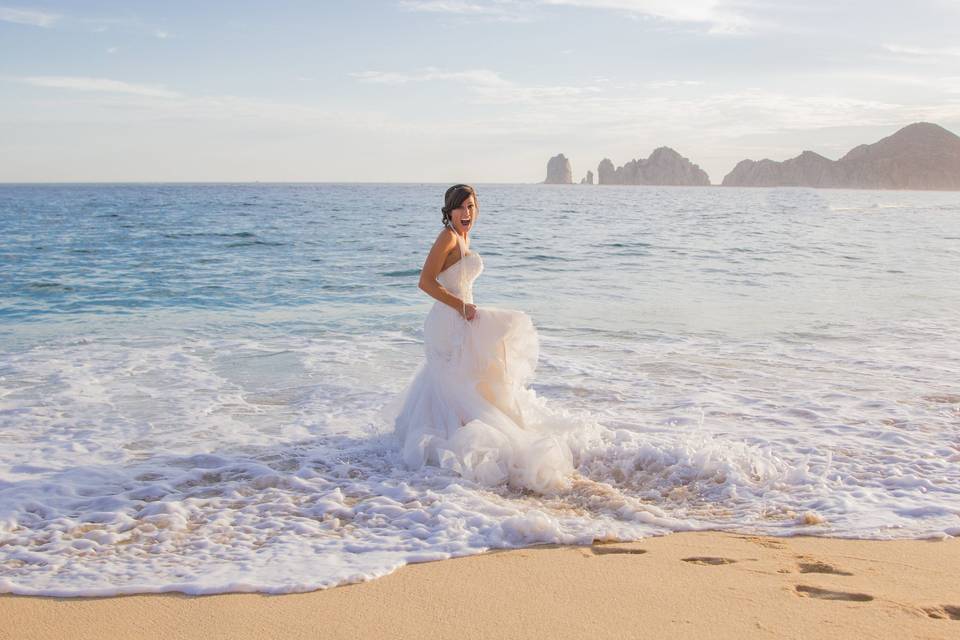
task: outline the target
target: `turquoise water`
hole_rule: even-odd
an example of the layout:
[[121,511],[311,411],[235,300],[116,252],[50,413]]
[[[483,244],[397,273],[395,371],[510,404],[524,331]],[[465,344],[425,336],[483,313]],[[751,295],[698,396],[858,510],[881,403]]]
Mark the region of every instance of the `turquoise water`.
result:
[[381,409],[404,386],[421,358],[422,322],[432,301],[416,288],[419,269],[437,233],[444,185],[0,185],[0,540],[1,592],[75,594],[145,591],[302,590],[379,576],[405,563],[539,542],[588,542],[595,537],[631,538],[696,528],[888,538],[960,535],[960,343],[955,324],[960,308],[960,193],[769,189],[478,185],[481,213],[470,243],[486,263],[475,289],[477,303],[524,309],[541,332],[541,361],[533,388],[550,402],[601,423],[607,429],[584,449],[579,472],[610,485],[633,506],[615,508],[573,495],[542,497],[472,485],[439,470],[407,471],[399,467]]
[[[616,313],[615,330],[679,327],[694,329],[793,329],[802,324],[868,317],[876,320],[943,315],[958,306],[960,291],[949,281],[957,271],[957,193],[822,191],[798,189],[573,188],[502,185],[486,187],[481,195],[483,221],[475,235],[490,268],[483,284],[490,300],[521,300],[563,316],[562,325],[603,323]],[[357,305],[376,317],[423,303],[422,294],[412,286],[438,225],[440,185],[11,185],[0,188],[3,241],[3,324],[85,314],[141,315],[151,310],[248,310],[287,309],[309,305]]]

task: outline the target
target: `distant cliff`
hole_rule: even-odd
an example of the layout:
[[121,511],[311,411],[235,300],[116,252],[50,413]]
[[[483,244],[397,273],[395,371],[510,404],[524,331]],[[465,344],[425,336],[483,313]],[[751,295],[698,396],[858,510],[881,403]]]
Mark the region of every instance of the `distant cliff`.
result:
[[621,167],[614,168],[612,161],[605,159],[601,161],[598,167],[598,183],[602,185],[607,184],[630,185],[675,185],[710,186],[709,176],[698,166],[669,147],[659,147],[653,151],[648,159],[639,159],[631,160]]
[[929,123],[914,123],[871,145],[859,145],[836,162],[809,150],[796,157],[779,163],[768,159],[758,161],[742,160],[722,181],[723,186],[794,186],[873,189],[931,189],[960,190],[960,137],[937,125]]
[[550,158],[547,164],[547,175],[544,184],[572,184],[573,180],[570,162],[562,153]]

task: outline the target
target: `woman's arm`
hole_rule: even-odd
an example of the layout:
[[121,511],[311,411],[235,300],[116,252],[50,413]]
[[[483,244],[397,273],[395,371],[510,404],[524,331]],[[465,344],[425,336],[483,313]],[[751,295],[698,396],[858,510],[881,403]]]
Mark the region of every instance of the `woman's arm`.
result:
[[438,236],[426,259],[420,275],[419,288],[432,297],[454,309],[462,315],[464,311],[464,302],[446,290],[437,280],[447,256],[457,245],[457,241],[453,231],[445,227]]

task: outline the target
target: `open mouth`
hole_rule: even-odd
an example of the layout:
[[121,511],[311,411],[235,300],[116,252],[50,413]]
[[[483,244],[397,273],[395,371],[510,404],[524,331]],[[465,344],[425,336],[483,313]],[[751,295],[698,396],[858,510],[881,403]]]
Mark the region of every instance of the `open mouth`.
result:
[[461,218],[461,224],[463,227],[467,227],[471,224],[472,220],[469,218]]

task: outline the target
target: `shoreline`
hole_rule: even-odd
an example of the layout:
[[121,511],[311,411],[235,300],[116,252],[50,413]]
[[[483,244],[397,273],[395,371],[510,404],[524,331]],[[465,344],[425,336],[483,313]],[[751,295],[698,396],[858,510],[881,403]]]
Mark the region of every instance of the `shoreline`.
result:
[[382,578],[317,591],[280,595],[241,593],[191,596],[176,592],[95,597],[67,597],[0,595],[0,639],[62,638],[357,638],[489,638],[493,637],[608,638],[826,638],[849,637],[892,638],[953,638],[960,634],[960,539],[871,540],[798,536],[784,538],[712,531],[674,533],[627,543],[599,543],[589,546],[543,545],[408,565]]

